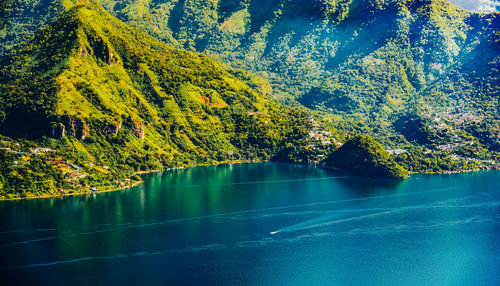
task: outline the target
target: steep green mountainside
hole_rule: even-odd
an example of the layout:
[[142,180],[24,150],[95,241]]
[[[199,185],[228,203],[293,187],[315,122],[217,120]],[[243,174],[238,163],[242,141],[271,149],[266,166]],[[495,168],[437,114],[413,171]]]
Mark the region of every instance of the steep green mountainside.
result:
[[[302,112],[285,109],[265,99],[270,95],[270,88],[266,81],[244,72],[229,69],[202,54],[174,49],[144,33],[121,22],[92,1],[79,1],[74,5],[66,0],[66,11],[50,25],[42,28],[33,39],[2,59],[0,74],[0,133],[11,138],[28,138],[40,145],[57,151],[48,161],[57,162],[57,155],[77,166],[74,173],[85,172],[85,176],[68,188],[105,185],[129,176],[134,172],[162,168],[212,163],[234,159],[267,159],[282,145],[304,136],[305,117]],[[14,192],[21,195],[34,188],[21,179],[29,174],[29,164],[36,162],[27,152],[33,143],[23,141],[16,145],[7,138],[1,142],[10,153],[19,154],[20,158],[4,155],[3,169],[11,167],[11,172],[2,171],[4,192]],[[42,175],[48,167],[39,165]]]
[[[347,133],[372,133],[386,148],[394,148],[396,161],[412,172],[435,172],[469,170],[494,166],[499,159],[500,136],[498,94],[498,14],[485,15],[471,14],[440,1],[346,1],[255,0],[241,1],[101,1],[107,11],[94,0],[1,0],[0,65],[0,199],[108,190],[130,186],[140,181],[137,172],[238,160],[267,159],[297,163],[316,163],[347,138]],[[327,122],[298,110],[285,108],[269,100],[277,97],[286,100],[293,97],[306,106],[325,111],[333,121]],[[249,68],[272,83],[237,68]],[[108,10],[137,27],[131,27],[111,15]],[[213,54],[230,63],[233,68],[213,59]],[[139,30],[145,29],[163,42]]]
[[[132,25],[143,28],[156,37],[175,46],[215,55],[233,66],[250,70],[270,80],[276,98],[293,105],[299,104],[320,111],[339,128],[349,132],[370,134],[388,146],[423,145],[434,150],[454,152],[461,156],[467,154],[454,147],[474,142],[473,157],[482,157],[480,148],[486,148],[496,161],[499,157],[500,132],[500,14],[471,13],[442,0],[199,0],[125,1],[99,0],[109,11]],[[421,140],[422,130],[426,130],[428,140]]]
[[348,141],[341,147],[337,150],[331,153],[323,162],[324,166],[352,172],[359,175],[374,177],[391,178],[405,178],[409,176],[408,171],[395,162],[388,152],[384,150],[382,146],[372,138],[365,135],[358,135]]
[[[445,128],[465,142],[473,138],[485,148],[498,152],[500,143],[499,64],[500,44],[499,13],[493,14],[470,13],[443,0],[249,0],[158,0],[98,0],[107,10],[126,22],[142,29],[173,46],[215,55],[234,67],[250,70],[269,80],[273,89],[273,97],[294,105],[300,104],[321,111],[339,127],[347,132],[371,134],[386,145],[393,146],[418,143],[419,139],[406,135],[417,134],[420,126],[406,126],[402,132],[401,122],[426,122],[426,129],[436,133]],[[36,29],[60,13],[61,7],[71,6],[71,0],[5,0],[2,5],[2,19],[7,19],[10,38],[18,42],[30,37]],[[455,143],[446,138],[430,134],[434,139],[427,146]],[[9,39],[0,37],[0,45],[4,51],[12,47]],[[419,121],[406,120],[409,112],[423,119]]]
[[[343,116],[350,115],[357,120],[365,119],[365,123],[374,120],[384,119],[418,105],[439,112],[446,106],[458,107],[461,112],[473,111],[491,118],[498,112],[500,35],[499,13],[488,14],[470,13],[443,0],[195,0],[191,1],[177,0],[154,1],[150,0],[99,0],[106,9],[121,19],[144,30],[175,47],[215,54],[235,67],[249,69],[271,80],[276,95],[286,102],[293,97],[305,106]],[[60,13],[70,0],[4,0],[1,5],[2,17],[1,50],[8,50]]]
[[480,106],[492,113],[492,107],[483,102],[492,99],[491,105],[498,109],[499,79],[499,14],[485,14],[471,13],[452,5],[444,0],[305,0],[195,0],[191,1],[175,0],[153,1],[133,0],[123,1],[99,0],[107,9],[122,19],[144,29],[166,42],[189,49],[215,54],[235,66],[250,69],[271,80],[276,91],[284,97],[295,96],[303,105],[337,114],[368,115],[368,118],[387,117],[417,103],[433,107],[451,105],[468,110]]

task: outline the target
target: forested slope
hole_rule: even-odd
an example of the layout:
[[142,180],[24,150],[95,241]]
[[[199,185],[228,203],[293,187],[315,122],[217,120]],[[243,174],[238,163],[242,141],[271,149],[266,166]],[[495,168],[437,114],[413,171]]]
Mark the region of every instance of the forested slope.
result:
[[499,23],[498,14],[470,13],[443,0],[381,0],[377,1],[359,0],[275,0],[271,1],[253,0],[230,1],[226,0],[167,1],[122,1],[100,0],[106,8],[122,19],[142,28],[164,41],[189,49],[214,53],[233,64],[260,72],[272,81],[276,88],[285,94],[297,97],[306,106],[348,114],[372,111],[382,114],[393,113],[415,99],[434,100],[439,93],[439,100],[448,104],[452,102],[467,106],[478,97],[498,95],[499,89],[498,79]]
[[[335,0],[204,0],[122,1],[100,0],[107,10],[133,25],[144,29],[156,37],[175,46],[215,55],[233,66],[251,70],[269,80],[277,98],[292,105],[301,105],[321,112],[337,126],[349,132],[370,134],[387,145],[403,146],[409,143],[434,148],[439,145],[475,143],[480,148],[472,152],[478,157],[484,147],[494,154],[500,144],[500,24],[499,13],[471,13],[442,0]],[[429,132],[430,140],[423,144],[413,135],[423,128]],[[402,122],[408,123],[402,131]],[[446,151],[457,151],[447,147]]]
[[[265,81],[248,73],[229,69],[202,54],[172,48],[148,35],[117,20],[93,1],[78,1],[73,4],[65,2],[66,10],[56,21],[45,27],[30,40],[2,59],[0,75],[0,133],[11,138],[29,139],[58,151],[61,156],[81,166],[106,166],[109,171],[87,167],[88,176],[75,182],[77,186],[105,184],[129,176],[134,172],[160,168],[212,163],[233,159],[266,159],[288,140],[305,135],[305,131],[298,130],[303,113],[288,110],[267,100],[271,90]],[[24,187],[8,185],[11,180],[3,183],[4,188],[22,194]]]

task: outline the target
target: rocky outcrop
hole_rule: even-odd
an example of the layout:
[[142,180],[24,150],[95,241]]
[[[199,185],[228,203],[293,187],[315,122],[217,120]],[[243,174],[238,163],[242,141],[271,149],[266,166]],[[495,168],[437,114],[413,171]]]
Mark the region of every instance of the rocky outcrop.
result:
[[122,127],[122,120],[120,120],[115,124],[107,124],[109,125],[105,128],[104,132],[109,135],[117,135],[119,131]]
[[53,123],[51,127],[51,133],[52,137],[57,138],[62,138],[66,136],[66,130],[64,124],[63,124],[59,122],[57,123]]
[[56,122],[52,124],[51,129],[51,135],[55,138],[62,138],[66,136],[72,136],[77,138],[83,140],[90,135],[89,129],[87,125],[83,119],[66,116],[62,118],[61,122]]
[[108,64],[111,65],[115,64],[116,63],[116,59],[114,55],[113,51],[111,51],[108,47]]
[[79,51],[79,57],[87,57],[89,54],[87,50],[84,46],[80,46]]
[[82,123],[80,130],[79,128],[80,132],[81,133],[77,134],[77,137],[78,135],[80,140],[84,140],[86,137],[90,136],[90,133],[88,127],[83,120]]
[[75,137],[81,140],[83,140],[88,136],[90,135],[88,128],[84,120],[80,118],[66,117],[64,121],[65,121],[66,130],[68,135],[71,136]]
[[142,140],[144,139],[145,135],[145,129],[144,125],[140,122],[133,122],[134,126],[134,132],[135,136],[136,136]]

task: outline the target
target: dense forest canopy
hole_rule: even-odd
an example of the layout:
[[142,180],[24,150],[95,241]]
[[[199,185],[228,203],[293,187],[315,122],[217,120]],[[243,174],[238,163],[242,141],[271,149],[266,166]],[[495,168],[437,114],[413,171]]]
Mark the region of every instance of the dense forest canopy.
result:
[[[442,0],[328,0],[277,0],[269,1],[251,0],[139,1],[135,0],[121,1],[100,0],[104,7],[121,19],[174,46],[214,55],[235,67],[251,70],[270,81],[276,97],[283,102],[320,111],[340,125],[361,122],[362,130],[390,144],[388,138],[401,134],[394,125],[398,119],[410,112],[428,121],[438,120],[456,130],[457,117],[470,118],[454,132],[474,136],[470,126],[480,122],[488,128],[488,135],[477,138],[483,143],[500,140],[499,122],[500,106],[500,28],[499,13],[472,13]],[[405,138],[412,142],[418,138]]]
[[409,175],[408,171],[401,167],[379,143],[369,136],[363,135],[358,135],[348,141],[341,147],[337,150],[331,153],[323,162],[325,166],[345,171],[350,171],[363,176],[380,177],[385,178],[402,179],[408,177]]

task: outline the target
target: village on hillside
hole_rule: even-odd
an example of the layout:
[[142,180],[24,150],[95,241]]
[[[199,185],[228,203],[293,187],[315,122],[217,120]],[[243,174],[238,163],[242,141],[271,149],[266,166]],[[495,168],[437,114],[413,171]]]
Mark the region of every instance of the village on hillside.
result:
[[[4,140],[0,140],[0,152],[4,152],[7,154],[13,155],[15,159],[12,162],[11,169],[22,169],[28,167],[34,155],[41,158],[50,166],[63,177],[66,182],[72,186],[71,190],[67,190],[60,188],[59,191],[62,194],[67,192],[71,193],[75,190],[86,190],[94,192],[104,190],[101,188],[82,184],[81,180],[94,172],[109,173],[109,166],[97,166],[90,162],[88,162],[83,166],[79,166],[74,163],[67,160],[58,154],[56,150],[44,147],[38,147],[24,148],[18,143]],[[127,178],[126,179],[115,182],[116,186],[121,187],[127,187],[131,185],[131,179]]]

